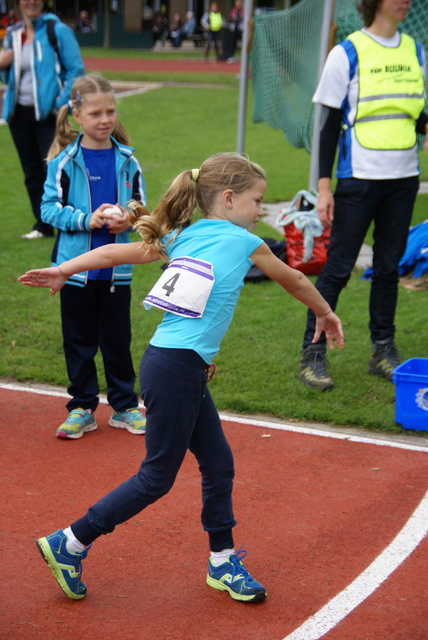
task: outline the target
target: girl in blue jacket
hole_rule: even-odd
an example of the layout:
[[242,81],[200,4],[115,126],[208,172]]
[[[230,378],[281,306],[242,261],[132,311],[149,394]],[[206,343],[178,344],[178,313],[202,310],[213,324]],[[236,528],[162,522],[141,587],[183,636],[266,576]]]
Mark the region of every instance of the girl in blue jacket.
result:
[[[143,174],[132,148],[128,146],[128,136],[117,116],[113,88],[103,77],[88,74],[75,81],[70,102],[58,111],[56,135],[48,155],[48,172],[42,204],[42,220],[58,230],[52,260],[53,267],[93,249],[107,244],[128,243],[130,225],[127,211],[124,207],[130,198],[145,203],[145,188]],[[130,352],[131,333],[130,312],[132,266],[126,264],[112,268],[83,271],[70,277],[61,293],[61,310],[64,347],[68,373],[71,384],[68,390],[72,398],[67,404],[69,415],[56,431],[59,438],[76,439],[97,428],[94,413],[97,407],[99,389],[94,359],[99,347],[102,353],[107,383],[107,397],[113,411],[109,424],[136,434],[144,434],[146,421],[138,408],[138,398],[134,390],[135,375]],[[68,118],[69,107],[83,132],[79,134],[71,128]]]
[[13,140],[19,156],[32,209],[36,221],[31,231],[21,237],[30,240],[54,235],[52,227],[41,220],[40,207],[46,175],[46,164],[45,159],[55,133],[55,114],[60,107],[68,102],[72,85],[75,79],[84,74],[84,67],[78,44],[73,31],[53,14],[43,14],[43,0],[19,1],[19,9],[23,19],[8,29],[0,55],[0,69],[4,69],[4,78],[6,89],[3,100],[2,117],[8,122]]

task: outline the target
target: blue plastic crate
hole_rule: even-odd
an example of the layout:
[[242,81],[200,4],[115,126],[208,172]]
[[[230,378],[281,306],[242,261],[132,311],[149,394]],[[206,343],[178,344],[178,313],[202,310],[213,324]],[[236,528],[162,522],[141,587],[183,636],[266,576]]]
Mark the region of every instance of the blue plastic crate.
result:
[[402,425],[402,428],[428,431],[428,359],[420,358],[411,358],[400,365],[393,371],[393,381],[396,386],[396,422]]

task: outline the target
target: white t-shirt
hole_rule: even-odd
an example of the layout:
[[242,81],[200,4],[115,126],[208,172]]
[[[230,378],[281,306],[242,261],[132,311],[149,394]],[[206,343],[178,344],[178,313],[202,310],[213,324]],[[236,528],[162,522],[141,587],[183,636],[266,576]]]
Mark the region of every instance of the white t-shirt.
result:
[[32,68],[32,43],[25,42],[22,48],[21,69],[21,74],[20,83],[18,91],[18,104],[26,106],[34,106],[34,94]]
[[[413,176],[420,174],[418,161],[417,144],[413,149],[399,150],[373,150],[362,147],[356,139],[354,127],[350,127],[350,143],[348,151],[351,155],[348,159],[349,175],[342,175],[338,172],[336,177],[353,177],[363,179],[393,179]],[[331,51],[326,61],[321,78],[312,101],[333,108],[341,109],[346,98],[348,110],[347,117],[350,124],[354,123],[356,114],[359,88],[358,83],[358,64],[352,78],[350,78],[350,63],[345,49],[340,45],[336,45]],[[400,42],[400,35],[398,31],[392,38],[377,37],[363,29],[361,30],[384,47],[397,47]],[[425,57],[423,61],[422,71],[425,76]]]

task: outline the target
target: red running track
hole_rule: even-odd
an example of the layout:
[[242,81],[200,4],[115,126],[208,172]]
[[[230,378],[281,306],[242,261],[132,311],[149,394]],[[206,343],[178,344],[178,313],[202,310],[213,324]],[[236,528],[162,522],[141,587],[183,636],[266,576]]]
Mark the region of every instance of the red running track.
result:
[[[200,480],[196,462],[189,453],[171,493],[111,534],[96,541],[84,563],[84,577],[89,593],[83,601],[70,601],[58,587],[35,547],[35,539],[65,526],[84,513],[89,505],[136,471],[144,452],[144,437],[108,427],[109,408],[101,403],[97,411],[98,430],[75,442],[55,439],[55,428],[66,417],[65,399],[0,387],[0,425],[3,499],[2,522],[2,581],[0,638],[6,640],[215,640],[228,637],[238,640],[282,640],[290,635],[366,569],[402,529],[424,497],[428,483],[428,459],[426,450],[411,450],[227,421],[223,425],[235,455],[236,471],[234,498],[236,519],[235,542],[249,551],[245,566],[267,587],[268,600],[252,605],[239,603],[205,585],[207,538],[200,525]],[[326,634],[317,636],[330,640],[426,640],[428,636],[426,580],[428,573],[428,545],[426,537],[378,589]]]
[[217,73],[237,74],[240,70],[240,61],[229,64],[224,61],[218,62],[210,58],[206,63],[201,52],[201,59],[174,59],[136,59],[132,58],[126,59],[90,58],[84,58],[85,69],[92,72],[115,71],[137,72],[150,73],[209,73],[207,74]]

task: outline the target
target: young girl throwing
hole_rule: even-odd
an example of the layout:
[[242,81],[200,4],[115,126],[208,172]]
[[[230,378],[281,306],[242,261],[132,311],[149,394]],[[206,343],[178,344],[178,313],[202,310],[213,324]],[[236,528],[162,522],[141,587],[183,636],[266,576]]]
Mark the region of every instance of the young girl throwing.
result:
[[[59,110],[57,117],[56,135],[48,155],[48,173],[42,204],[42,219],[59,230],[52,257],[53,265],[58,265],[91,249],[111,244],[118,247],[129,243],[130,222],[124,205],[132,198],[145,202],[143,173],[131,147],[127,146],[128,136],[117,116],[113,87],[103,78],[96,75],[87,75],[75,81],[70,102]],[[71,275],[61,291],[61,310],[63,341],[68,374],[71,383],[68,390],[72,398],[67,404],[69,414],[65,422],[58,427],[56,434],[59,438],[76,439],[97,428],[94,414],[99,402],[97,372],[94,358],[99,347],[102,353],[107,383],[107,398],[113,410],[109,425],[124,428],[135,434],[144,434],[145,420],[138,408],[138,397],[134,390],[135,376],[130,350],[131,335],[130,312],[132,266],[125,264],[115,268],[83,269]],[[69,108],[83,132],[79,134],[71,128],[68,118]],[[108,212],[117,202],[116,212]]]
[[[316,341],[324,330],[331,349],[335,338],[339,347],[343,348],[343,335],[340,321],[306,277],[279,260],[262,240],[251,233],[262,216],[262,202],[265,191],[265,174],[259,166],[232,152],[211,157],[198,169],[182,172],[174,181],[159,204],[149,216],[139,203],[131,203],[135,225],[144,242],[125,245],[106,245],[54,268],[29,271],[18,279],[25,285],[50,288],[52,295],[61,289],[68,278],[84,269],[111,268],[124,263],[144,264],[161,258],[169,264],[145,301],[146,307],[154,305],[167,310],[142,359],[140,370],[140,389],[146,408],[146,456],[137,473],[90,508],[85,515],[69,526],[37,541],[41,553],[64,592],[72,599],[82,599],[86,593],[86,587],[80,579],[81,563],[90,544],[101,535],[112,532],[116,525],[130,518],[170,491],[188,448],[196,456],[202,476],[202,525],[208,533],[211,553],[208,563],[207,584],[215,589],[227,591],[233,599],[248,602],[266,598],[265,588],[251,577],[241,562],[247,553],[241,549],[235,554],[232,532],[235,522],[232,506],[233,458],[207,385],[209,369],[230,324],[247,271],[253,263],[296,298],[311,308],[317,316]],[[190,225],[197,206],[203,217]]]

